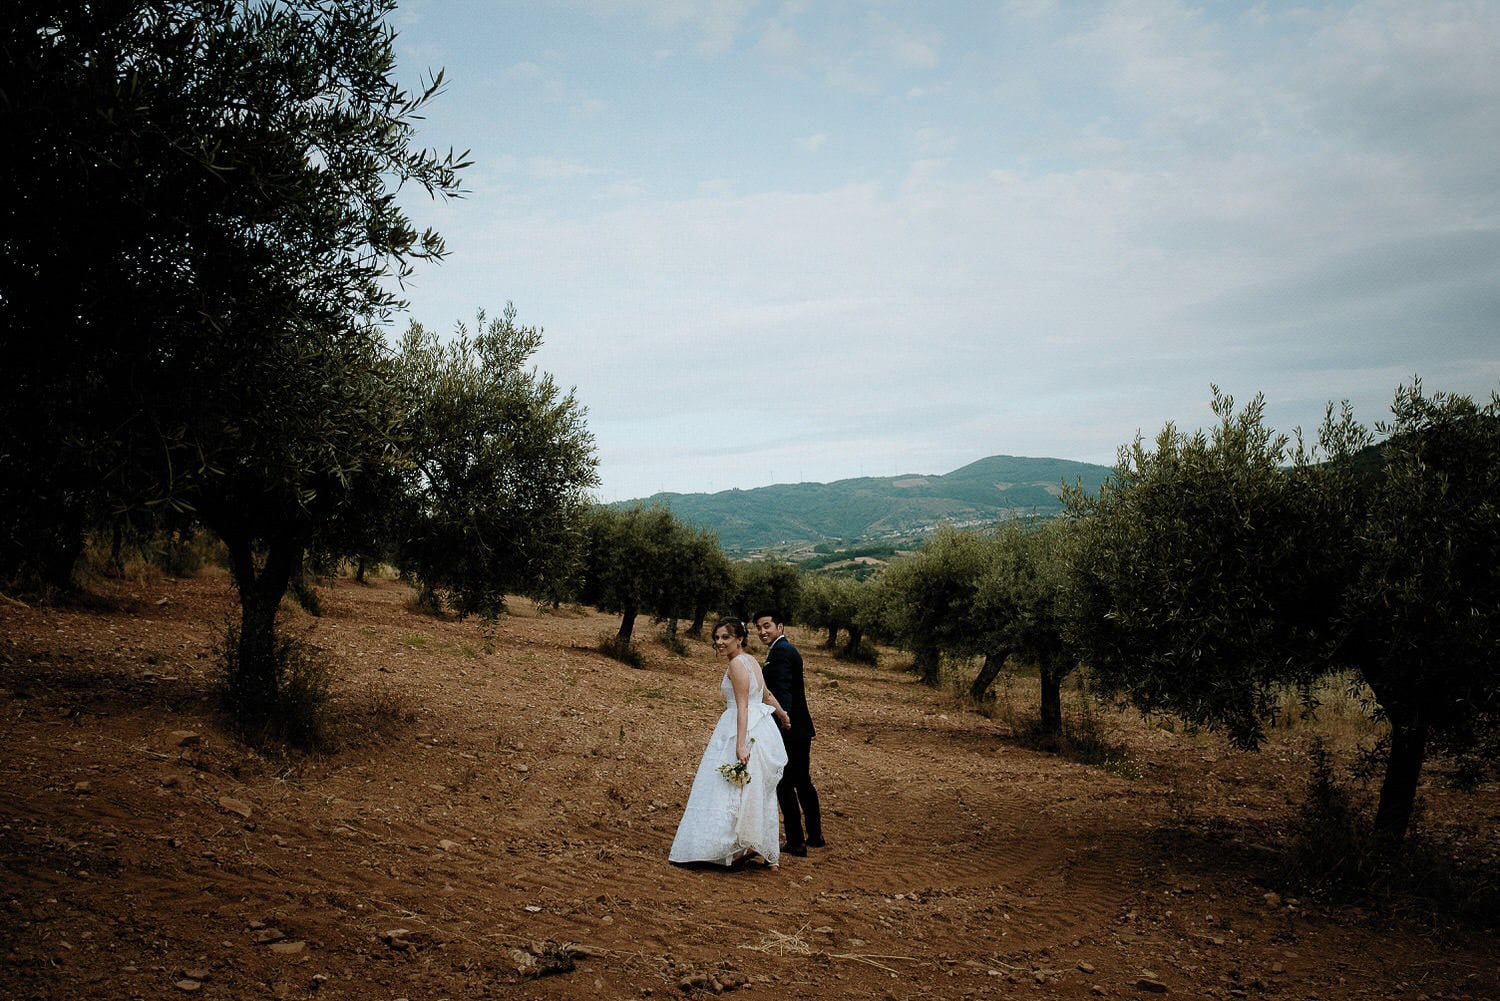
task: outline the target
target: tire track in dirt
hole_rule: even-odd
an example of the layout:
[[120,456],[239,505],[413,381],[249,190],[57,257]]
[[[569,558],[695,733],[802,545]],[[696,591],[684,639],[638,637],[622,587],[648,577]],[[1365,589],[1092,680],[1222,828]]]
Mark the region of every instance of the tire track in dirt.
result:
[[[997,956],[1047,949],[1083,938],[1103,937],[1131,894],[1126,877],[1142,869],[1147,854],[1139,839],[1125,832],[1078,823],[1070,806],[1080,786],[1065,794],[1035,784],[1031,755],[1008,744],[982,718],[923,712],[919,702],[929,694],[886,674],[840,665],[840,685],[818,692],[828,724],[820,730],[821,755],[815,752],[815,762],[836,760],[839,783],[852,787],[844,798],[858,807],[857,828],[867,832],[821,862],[832,883],[861,890],[848,912],[892,907],[925,911],[937,925],[956,918],[968,929],[969,944]],[[1080,783],[1107,793],[1119,780],[1078,768]],[[878,933],[879,919],[865,930]]]
[[[877,668],[836,662],[800,634],[818,737],[812,756],[830,847],[784,861],[780,872],[677,869],[665,857],[715,714],[721,664],[701,641],[673,657],[642,631],[645,671],[604,660],[590,647],[615,621],[591,614],[543,615],[519,600],[489,653],[472,624],[411,615],[397,584],[329,588],[324,621],[292,621],[333,655],[353,688],[395,708],[396,722],[378,738],[329,758],[263,755],[237,743],[208,712],[205,658],[227,591],[210,581],[170,585],[173,601],[159,617],[0,613],[25,630],[23,644],[0,643],[0,699],[11,753],[0,769],[0,867],[8,885],[0,931],[0,995],[72,996],[166,996],[181,969],[210,968],[202,996],[435,997],[677,997],[685,975],[731,969],[755,978],[755,991],[814,998],[1089,996],[1090,981],[1122,997],[1147,967],[1180,992],[1259,976],[1267,991],[1348,1000],[1392,996],[1406,960],[1431,953],[1431,940],[1297,915],[1298,958],[1284,948],[1291,912],[1268,909],[1245,864],[1183,865],[1153,832],[1167,811],[1161,787],[1020,749],[1007,726],[914,682],[895,659]],[[546,941],[583,943],[592,950],[572,974],[529,981],[518,971],[516,953]],[[1479,947],[1445,948],[1441,985],[1454,997],[1495,980]],[[1153,730],[1136,740],[1162,762],[1198,773],[1210,758]],[[266,925],[307,947],[279,955],[255,939]],[[178,728],[201,732],[189,755],[161,743]],[[1339,974],[1368,967],[1368,983],[1344,985]],[[249,818],[220,803],[226,795],[250,805]],[[400,944],[382,933],[408,928]]]

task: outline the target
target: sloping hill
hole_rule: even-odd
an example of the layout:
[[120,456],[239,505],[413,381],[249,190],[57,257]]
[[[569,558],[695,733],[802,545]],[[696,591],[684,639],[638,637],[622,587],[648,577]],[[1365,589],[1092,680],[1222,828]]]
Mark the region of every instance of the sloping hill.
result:
[[725,550],[734,554],[764,548],[838,542],[850,543],[880,538],[918,535],[945,521],[960,524],[984,523],[1015,516],[1053,516],[1061,511],[1061,484],[1080,482],[1086,490],[1095,490],[1109,475],[1110,467],[1061,459],[996,455],[985,458],[943,475],[913,474],[887,478],[865,477],[822,483],[783,484],[708,494],[661,493],[625,504],[662,504],[687,523],[716,532]]

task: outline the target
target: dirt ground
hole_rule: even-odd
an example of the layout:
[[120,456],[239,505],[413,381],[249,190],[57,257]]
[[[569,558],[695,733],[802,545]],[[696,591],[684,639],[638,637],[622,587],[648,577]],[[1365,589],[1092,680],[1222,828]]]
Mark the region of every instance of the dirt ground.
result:
[[[352,731],[385,735],[332,756],[268,756],[248,750],[227,735],[212,707],[213,647],[234,605],[223,573],[129,584],[92,610],[0,604],[0,998],[313,998],[327,999],[668,998],[717,992],[812,999],[1038,997],[1500,998],[1500,961],[1491,932],[1415,908],[1336,906],[1295,898],[1275,848],[1307,775],[1306,735],[1282,736],[1258,756],[1233,752],[1214,736],[1173,733],[1127,714],[1104,713],[1104,726],[1130,749],[1131,776],[1022,749],[1007,725],[915,683],[896,654],[874,668],[833,661],[809,632],[791,631],[807,659],[810,701],[819,731],[813,758],[829,846],[772,870],[712,871],[672,867],[664,859],[718,705],[720,664],[701,641],[674,657],[642,622],[646,669],[632,670],[591,649],[616,621],[590,612],[539,613],[522,600],[499,623],[490,652],[477,622],[444,622],[409,611],[407,588],[390,581],[325,589],[322,619],[291,611],[287,625],[329,652],[344,673]],[[1429,784],[1427,824],[1470,836],[1472,851],[1496,856],[1500,790],[1460,796]]]

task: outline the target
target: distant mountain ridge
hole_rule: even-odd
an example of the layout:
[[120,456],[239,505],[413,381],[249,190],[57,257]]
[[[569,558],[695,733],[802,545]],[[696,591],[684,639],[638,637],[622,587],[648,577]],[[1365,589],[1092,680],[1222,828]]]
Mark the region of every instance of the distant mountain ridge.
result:
[[1051,517],[1061,512],[1061,484],[1080,482],[1085,490],[1096,491],[1112,471],[1110,467],[1061,459],[997,455],[982,459],[945,474],[854,478],[825,483],[782,484],[707,494],[659,493],[643,499],[620,502],[614,506],[661,504],[685,523],[715,532],[727,553],[740,554],[759,550],[917,536],[944,522],[964,525],[989,523],[1011,517],[1032,515]]

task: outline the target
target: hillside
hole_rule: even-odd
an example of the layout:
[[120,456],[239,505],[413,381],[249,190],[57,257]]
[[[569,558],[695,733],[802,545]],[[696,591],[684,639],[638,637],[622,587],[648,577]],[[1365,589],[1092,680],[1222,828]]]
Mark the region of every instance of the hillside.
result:
[[[990,715],[915,683],[895,653],[878,667],[837,662],[798,629],[818,735],[812,766],[823,799],[828,847],[772,871],[673,867],[665,861],[703,745],[722,706],[716,686],[724,664],[696,639],[682,658],[645,641],[646,669],[631,670],[592,649],[617,619],[583,611],[544,615],[522,599],[498,623],[490,653],[479,623],[439,620],[412,611],[409,588],[388,580],[324,587],[321,620],[287,608],[285,628],[316,643],[339,667],[347,748],[335,756],[257,755],[233,739],[212,709],[213,649],[235,600],[222,570],[194,580],[128,583],[82,607],[32,608],[0,601],[0,699],[7,753],[0,761],[0,998],[53,999],[600,999],[800,998],[809,1001],[1137,997],[1353,1000],[1500,998],[1492,930],[1454,920],[1447,905],[1399,898],[1346,907],[1301,895],[1284,870],[1287,821],[1302,797],[1315,735],[1331,740],[1346,763],[1359,753],[1325,705],[1320,729],[1279,727],[1261,754],[1235,751],[1213,734],[1173,732],[1101,706],[1094,718],[1127,752],[1130,770],[1089,768],[1023,747],[1000,702]],[[1462,796],[1436,777],[1424,786],[1424,831],[1475,859],[1495,858],[1500,788]],[[1035,679],[1014,678],[1001,693],[1023,713],[1036,705]]]
[[1093,491],[1109,476],[1110,467],[1067,460],[998,455],[985,458],[943,475],[912,474],[893,477],[863,477],[824,483],[783,484],[708,494],[661,493],[624,504],[662,504],[686,523],[716,532],[725,550],[733,554],[762,549],[918,536],[944,521],[962,525],[984,523],[1017,516],[1053,516],[1061,511],[1061,484],[1078,482]]

